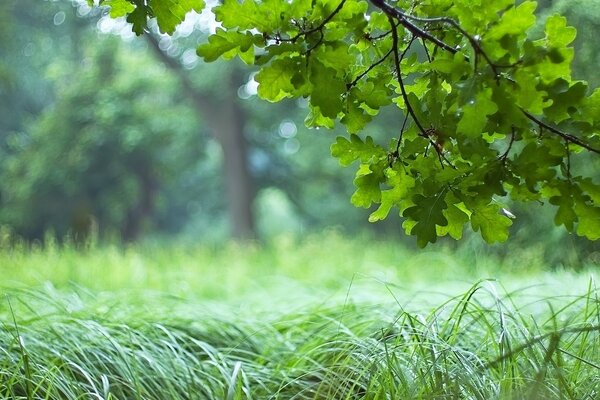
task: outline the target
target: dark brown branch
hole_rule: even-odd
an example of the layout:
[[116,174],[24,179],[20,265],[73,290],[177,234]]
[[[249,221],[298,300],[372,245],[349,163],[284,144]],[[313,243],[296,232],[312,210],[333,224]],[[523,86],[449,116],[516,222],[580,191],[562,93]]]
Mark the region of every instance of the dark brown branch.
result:
[[386,37],[391,34],[392,31],[390,30],[377,36],[372,37],[367,34],[366,38],[371,41],[376,41]]
[[392,168],[395,162],[399,159],[400,155],[400,147],[402,142],[403,136],[408,119],[408,113],[405,113],[402,125],[396,147],[394,151],[389,153],[388,156],[389,163],[389,167]]
[[[457,21],[449,17],[436,17],[426,18],[414,16],[388,4],[383,0],[371,0],[371,3],[382,10],[388,15],[398,20],[400,24],[406,28],[412,33],[425,41],[429,41],[452,54],[456,54],[460,49],[451,46],[434,36],[426,30],[419,27],[410,21],[422,23],[441,23],[450,25],[464,37],[468,40],[471,46],[475,50],[476,58],[478,54],[483,57],[494,72],[495,76],[499,76],[498,68],[512,68],[520,62],[507,65],[503,65],[493,62],[481,46],[477,38],[463,29]],[[475,59],[475,69],[477,69],[477,59]],[[465,55],[466,59],[470,58]]]
[[432,58],[427,47],[425,39],[421,38],[422,43],[423,47],[424,50],[428,61],[430,63],[432,62]]
[[[397,8],[386,3],[385,0],[370,0],[373,5],[381,9],[388,17],[393,28],[392,32],[396,49],[397,47],[398,40],[395,20],[414,35],[420,38],[424,41],[428,41],[440,48],[454,54],[458,53],[459,49],[451,46],[427,31],[415,25],[412,21],[423,23],[442,23],[450,25],[469,41],[476,54],[482,56],[490,66],[498,79],[501,75],[498,72],[498,68],[510,68],[516,66],[519,62],[509,65],[501,65],[494,63],[482,48],[477,39],[462,28],[458,22],[451,18],[446,17],[423,18],[410,15]],[[600,149],[595,148],[573,135],[562,131],[545,123],[524,109],[521,110],[527,118],[536,123],[542,128],[560,136],[569,143],[573,143],[578,145],[593,153],[600,154]],[[398,58],[396,50],[396,55],[398,79],[404,100],[407,105],[407,109],[423,134],[425,131],[418,121],[415,117],[412,108],[408,103],[402,80],[400,74]]]
[[396,153],[399,153],[399,151],[403,136],[408,119],[408,114],[405,114],[402,125],[398,141],[396,148]]
[[263,36],[266,40],[272,39],[278,44],[282,42],[295,43],[298,39],[302,37],[306,37],[313,33],[319,32],[321,36],[320,37],[319,41],[306,52],[308,55],[313,50],[320,45],[323,40],[324,35],[323,30],[326,24],[332,20],[340,11],[343,7],[346,0],[342,0],[334,10],[317,26],[306,30],[297,23],[295,23],[296,27],[300,30],[297,34],[293,36],[288,38],[282,37],[279,32],[275,33],[273,37],[265,32],[264,31]]
[[[475,51],[476,55],[481,55],[491,67],[495,75],[499,74],[497,70],[499,68],[509,68],[515,65],[499,65],[492,61],[491,59],[483,49],[480,44],[477,38],[473,36],[463,29],[457,21],[449,17],[442,17],[424,18],[411,15],[398,10],[404,17],[404,18],[423,23],[441,23],[451,25],[456,30],[465,38],[468,40],[471,46]],[[477,64],[477,60],[475,60],[475,65]],[[459,51],[457,48],[455,52]]]
[[396,26],[392,17],[388,16],[392,31],[392,38],[393,40],[392,49],[394,56],[394,60],[397,80],[400,87],[401,92],[407,111],[417,126],[421,133],[421,136],[429,140],[430,144],[435,148],[441,166],[444,168],[444,161],[454,168],[454,165],[444,156],[443,152],[432,139],[417,117],[409,101],[405,86],[402,77],[401,66],[400,68],[401,61],[408,51],[416,37],[413,35],[410,41],[407,45],[401,55],[399,52],[399,40]]
[[[383,0],[371,0],[371,3],[382,10],[388,17],[395,19],[403,26],[415,36],[422,38],[435,44],[439,47],[454,54],[459,50],[451,46],[440,39],[432,35],[427,31],[422,29],[407,19],[401,11],[389,5]],[[396,24],[391,23],[395,28]]]
[[[392,17],[388,17],[391,25],[393,42],[392,47],[392,51],[394,55],[394,61],[396,73],[396,77],[400,88],[401,94],[408,112],[419,129],[422,135],[426,137],[426,131],[417,117],[409,101],[405,86],[402,77],[401,69],[400,65],[402,58],[399,52],[399,41],[398,37],[397,28]],[[412,38],[407,47],[403,53],[403,56],[411,45],[414,38]]]
[[566,172],[567,178],[571,179],[571,153],[569,147],[569,141],[565,141],[565,150],[567,159]]
[[590,151],[597,154],[600,154],[600,149],[595,148],[586,143],[577,137],[573,135],[560,130],[544,122],[536,117],[532,114],[525,110],[521,108],[521,110],[526,117],[533,122],[535,122],[541,128],[545,129],[561,137],[566,141],[570,143],[573,143]]

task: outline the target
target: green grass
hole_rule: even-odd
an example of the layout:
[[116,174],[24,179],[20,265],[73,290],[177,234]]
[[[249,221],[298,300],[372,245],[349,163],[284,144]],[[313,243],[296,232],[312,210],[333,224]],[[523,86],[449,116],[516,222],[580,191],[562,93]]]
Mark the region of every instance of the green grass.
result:
[[285,238],[267,247],[233,245],[220,249],[201,246],[135,247],[94,247],[82,252],[54,245],[37,248],[6,248],[0,251],[0,273],[3,296],[0,300],[0,398],[17,399],[588,399],[600,398],[600,305],[596,271],[587,267],[584,272],[548,271],[526,255],[502,265],[493,259],[445,249],[416,253],[388,243],[347,239],[332,234],[296,242]]

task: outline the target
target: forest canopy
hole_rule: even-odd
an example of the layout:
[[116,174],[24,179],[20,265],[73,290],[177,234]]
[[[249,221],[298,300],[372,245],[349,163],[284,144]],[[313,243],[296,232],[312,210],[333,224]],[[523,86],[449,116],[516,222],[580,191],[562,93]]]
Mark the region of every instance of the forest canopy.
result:
[[[506,241],[513,216],[506,205],[507,201],[552,203],[556,208],[554,223],[591,240],[600,239],[600,184],[581,164],[600,153],[600,89],[592,90],[585,81],[573,79],[571,72],[576,32],[561,15],[548,16],[542,31],[536,30],[536,2],[449,0],[401,1],[317,0],[225,0],[212,8],[217,27],[197,49],[197,54],[206,61],[238,58],[257,72],[258,96],[273,103],[288,98],[307,98],[310,109],[305,121],[308,126],[330,128],[341,123],[348,132],[331,146],[331,153],[343,166],[357,164],[352,202],[356,207],[373,208],[369,221],[384,220],[393,208],[403,217],[403,227],[422,247],[446,235],[459,240],[467,226],[480,233],[488,243]],[[111,17],[125,17],[137,35],[144,34],[153,18],[162,33],[172,34],[190,11],[200,12],[206,7],[202,0],[87,0],[91,4],[109,7]],[[369,124],[383,108],[396,108],[398,117],[385,136],[370,136]]]

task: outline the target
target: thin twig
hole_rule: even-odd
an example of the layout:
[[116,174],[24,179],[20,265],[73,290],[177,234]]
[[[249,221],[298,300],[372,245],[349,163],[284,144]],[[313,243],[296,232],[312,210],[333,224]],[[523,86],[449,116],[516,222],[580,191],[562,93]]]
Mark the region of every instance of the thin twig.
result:
[[374,37],[372,37],[367,34],[366,38],[371,41],[376,41],[386,37],[391,34],[391,30],[390,30],[386,32]]
[[300,37],[309,35],[318,31],[322,31],[325,25],[329,22],[340,12],[344,5],[346,0],[341,0],[341,1],[331,14],[326,18],[317,26],[308,30],[300,32],[294,36],[284,41],[289,41],[293,43],[297,41]]
[[[402,58],[398,50],[399,44],[397,28],[394,22],[393,18],[388,16],[389,21],[391,25],[393,42],[392,49],[394,55],[394,59],[396,74],[396,76],[400,89],[407,111],[411,116],[413,120],[423,135],[426,136],[425,130],[421,123],[417,117],[409,101],[405,86],[402,77],[401,69],[400,65]],[[406,54],[407,49],[409,48],[412,43],[413,37],[407,46],[403,54]]]
[[567,161],[566,170],[566,174],[568,179],[570,180],[571,178],[571,153],[569,147],[569,141],[565,140],[565,148]]
[[544,122],[529,112],[521,108],[521,110],[526,117],[537,124],[542,128],[547,130],[561,137],[566,141],[576,144],[590,151],[595,153],[600,154],[600,149],[595,148],[573,135],[560,130]]
[[[449,17],[434,17],[426,18],[414,16],[388,4],[383,0],[371,0],[371,3],[383,11],[388,15],[396,19],[407,29],[416,36],[433,43],[437,46],[453,54],[457,53],[460,49],[450,45],[423,29],[414,24],[411,20],[420,23],[441,23],[450,25],[469,41],[470,44],[475,51],[476,56],[481,55],[492,69],[496,77],[500,76],[498,68],[511,68],[519,64],[520,62],[505,65],[494,63],[481,46],[477,37],[472,35],[459,25],[457,21]],[[475,59],[475,69],[477,69],[477,59]],[[466,60],[470,58],[465,55]]]
[[388,19],[392,28],[393,49],[397,79],[400,89],[407,111],[410,115],[417,126],[421,133],[421,136],[428,139],[430,143],[436,150],[441,167],[444,168],[444,161],[453,168],[455,167],[445,156],[441,150],[437,147],[435,142],[431,138],[427,131],[423,126],[417,117],[416,114],[409,101],[405,86],[402,77],[401,66],[400,68],[401,61],[408,51],[416,36],[413,35],[405,50],[400,54],[398,49],[399,43],[397,28],[392,17],[388,15]]
[[482,56],[490,66],[496,75],[498,75],[497,68],[511,68],[519,64],[521,62],[517,62],[512,64],[498,64],[493,62],[481,46],[477,37],[472,35],[462,28],[457,21],[449,17],[438,17],[424,18],[405,13],[399,10],[397,11],[404,16],[404,18],[423,23],[442,23],[450,25],[469,41],[470,45],[472,46],[476,53]]
[[408,113],[406,113],[404,118],[400,133],[398,141],[396,148],[396,152],[398,153],[399,156],[399,150],[402,140],[408,118]]
[[371,3],[382,10],[387,16],[397,20],[402,25],[414,35],[418,37],[423,38],[435,44],[443,49],[455,54],[458,50],[426,31],[422,29],[407,19],[401,11],[389,5],[383,0],[371,0]]
[[424,50],[429,63],[433,62],[432,61],[432,58],[427,47],[426,42],[424,38],[421,38],[422,43],[423,47]]
[[389,56],[393,52],[393,48],[391,48],[381,59],[374,63],[370,66],[363,72],[356,77],[351,83],[347,84],[348,89],[356,85],[359,80],[361,79],[377,66],[384,62]]
[[505,152],[500,156],[499,160],[501,160],[503,164],[504,163],[505,163],[510,151],[511,150],[515,140],[515,128],[514,125],[511,129],[511,137],[507,148]]

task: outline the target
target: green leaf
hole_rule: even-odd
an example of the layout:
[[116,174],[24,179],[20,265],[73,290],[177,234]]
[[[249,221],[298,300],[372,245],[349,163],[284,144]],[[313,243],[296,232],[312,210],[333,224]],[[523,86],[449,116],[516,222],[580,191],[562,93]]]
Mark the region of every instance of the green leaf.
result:
[[578,218],[577,234],[587,238],[590,240],[596,240],[600,239],[600,207],[591,205],[583,202],[576,202],[574,210]]
[[580,111],[585,118],[584,120],[589,123],[593,124],[595,119],[597,125],[600,121],[600,88],[596,88],[590,95],[583,100],[580,109]]
[[587,87],[587,83],[582,81],[577,81],[570,84],[562,79],[557,79],[552,85],[546,89],[549,95],[550,105],[544,109],[545,115],[550,118],[556,123],[563,121],[570,118],[572,113],[575,113],[577,107],[586,97]]
[[374,143],[373,138],[369,136],[367,136],[364,143],[358,135],[350,134],[350,140],[340,136],[336,138],[336,142],[331,147],[331,155],[338,159],[341,165],[348,166],[358,159],[363,163],[370,163],[386,157],[386,152],[382,147]]
[[557,226],[564,225],[567,230],[571,232],[573,231],[573,227],[575,222],[577,222],[578,218],[573,208],[574,202],[571,196],[562,196],[554,196],[549,199],[550,203],[558,206],[554,221]]
[[132,29],[138,36],[143,34],[147,26],[147,19],[149,14],[149,10],[147,6],[139,5],[131,12],[127,15],[126,21],[132,24]]
[[537,4],[533,1],[525,1],[517,7],[513,7],[503,13],[499,22],[487,30],[484,37],[488,40],[498,40],[507,35],[511,36],[516,36],[524,34],[527,30],[533,26],[536,22],[535,11]]
[[252,49],[254,39],[252,34],[248,33],[241,33],[237,31],[226,31],[221,28],[217,28],[216,33],[208,37],[208,42],[201,45],[197,48],[197,55],[203,58],[207,62],[212,62],[222,56],[226,59],[230,59],[240,53],[245,53]]
[[591,178],[586,178],[581,180],[580,178],[579,185],[584,193],[591,198],[592,202],[597,205],[600,205],[600,185],[593,182]]
[[377,168],[373,170],[372,165],[362,164],[359,168],[353,183],[357,189],[351,197],[351,201],[354,206],[364,208],[369,208],[374,203],[379,203],[381,200],[381,193],[380,184],[385,179],[382,173]]
[[543,182],[552,181],[556,176],[556,166],[560,165],[563,160],[564,152],[564,146],[556,138],[548,139],[542,145],[535,142],[529,142],[521,151],[512,163],[512,170],[523,179],[529,189],[533,192],[538,190],[538,183]]
[[318,107],[313,107],[309,105],[310,110],[304,122],[307,127],[314,128],[325,127],[323,128],[333,129],[335,125],[335,119],[323,116],[321,112]]
[[533,114],[537,115],[542,114],[544,108],[552,104],[552,101],[546,98],[547,92],[538,89],[537,87],[539,83],[539,77],[525,70],[521,69],[515,72],[514,77],[515,82],[518,84],[518,91],[516,94],[516,99],[519,106]]
[[578,31],[573,27],[567,25],[567,21],[566,17],[556,14],[554,14],[546,20],[545,30],[547,43],[549,47],[560,48],[568,45],[575,40]]
[[379,83],[372,80],[368,80],[368,81],[361,85],[360,86],[356,93],[357,98],[361,101],[371,109],[375,110],[387,105],[391,103],[390,91],[384,86],[383,82]]
[[472,209],[471,224],[474,231],[480,231],[483,238],[487,243],[502,242],[507,241],[509,234],[508,228],[512,225],[512,221],[507,217],[500,214],[500,205],[493,203],[486,205],[478,205]]
[[159,28],[162,33],[172,34],[178,25],[182,23],[187,13],[191,11],[201,12],[205,5],[204,0],[149,0],[148,4],[157,20]]
[[461,239],[463,234],[464,226],[469,220],[469,216],[464,209],[463,211],[464,205],[460,204],[450,204],[447,208],[443,210],[444,217],[447,219],[448,223],[446,226],[437,226],[437,232],[438,236],[444,236],[448,233],[453,239],[457,240]]
[[343,76],[347,69],[356,62],[356,55],[350,53],[348,45],[341,41],[336,41],[319,46],[314,55],[324,66],[331,68],[337,72],[339,76]]
[[296,88],[292,81],[298,69],[298,65],[295,59],[288,58],[274,60],[270,65],[265,67],[255,76],[255,80],[259,83],[257,91],[259,96],[264,99],[272,102],[276,102],[286,98],[293,97],[296,92]]
[[484,130],[489,116],[497,112],[498,108],[495,102],[491,100],[492,95],[492,91],[490,88],[480,89],[474,99],[470,100],[463,108],[463,114],[461,119],[457,126],[457,130],[461,133],[469,137],[480,137]]
[[362,109],[349,97],[346,109],[343,116],[340,121],[342,123],[346,126],[348,132],[352,134],[357,133],[363,129],[373,118],[369,115]]
[[369,222],[375,222],[385,219],[388,215],[392,207],[397,206],[403,211],[403,204],[407,203],[410,199],[410,194],[415,185],[415,181],[413,177],[404,172],[389,168],[385,170],[386,183],[391,189],[381,191],[381,203],[378,209],[369,216]]
[[437,226],[445,226],[449,223],[443,212],[447,207],[443,194],[426,197],[422,195],[416,195],[413,200],[416,205],[408,208],[403,212],[403,216],[417,222],[410,230],[410,235],[417,235],[417,243],[420,247],[424,247],[429,243],[435,243],[437,240]]
[[237,0],[224,0],[222,4],[213,8],[217,21],[221,22],[222,27],[227,29],[238,28],[241,30],[256,30],[260,32],[271,32],[285,27],[289,23],[290,3],[278,0],[266,0],[260,3],[253,0],[245,0],[241,2]]
[[245,0],[241,2],[237,0],[223,0],[221,4],[212,9],[217,21],[226,29],[237,28],[244,30],[254,28],[264,32],[264,27],[265,27],[258,11],[258,6],[256,2],[252,0]]
[[100,2],[101,5],[110,7],[110,11],[109,15],[113,18],[117,18],[125,16],[132,12],[135,8],[135,5],[131,2],[127,0],[105,0]]
[[338,78],[335,70],[324,65],[317,61],[313,61],[311,64],[309,79],[313,86],[313,90],[310,99],[310,104],[315,107],[318,107],[323,115],[330,118],[336,118],[342,110],[342,94],[346,92],[346,84],[342,79]]
[[464,54],[460,52],[454,53],[456,54],[443,53],[434,60],[431,64],[422,66],[422,68],[438,71],[448,77],[449,80],[454,81],[458,81],[469,73],[471,68],[469,63],[465,58]]

